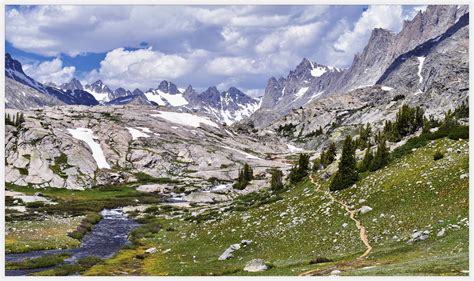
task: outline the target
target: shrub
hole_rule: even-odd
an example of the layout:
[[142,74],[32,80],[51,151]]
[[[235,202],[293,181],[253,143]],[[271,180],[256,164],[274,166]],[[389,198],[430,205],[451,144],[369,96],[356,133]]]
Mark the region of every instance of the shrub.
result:
[[36,209],[44,206],[44,202],[40,201],[33,201],[35,202],[30,202],[25,205],[29,208],[31,208]]
[[98,213],[88,213],[85,218],[81,221],[80,225],[73,231],[68,233],[67,235],[72,238],[81,241],[84,236],[87,232],[91,231],[94,225],[98,223],[102,218],[102,216]]
[[310,264],[314,264],[323,263],[332,262],[332,260],[324,257],[318,257],[314,259],[313,259],[308,263]]
[[399,94],[397,95],[396,95],[393,97],[392,101],[396,101],[400,100],[405,99],[405,95]]
[[100,262],[101,260],[100,258],[93,256],[87,256],[89,257],[84,257],[79,259],[77,262],[80,265],[84,268],[89,268]]
[[160,223],[155,221],[153,221],[138,227],[131,231],[130,236],[130,240],[135,243],[138,243],[138,240],[145,237],[149,237],[150,235],[158,233],[161,229],[161,227],[162,227]]
[[437,150],[439,151],[436,151],[433,157],[434,160],[436,161],[443,158],[444,156],[444,155],[441,151]]
[[22,269],[32,269],[49,267],[57,265],[63,263],[65,259],[72,255],[69,253],[62,253],[58,254],[46,255],[40,257],[22,260],[17,262],[6,262],[6,269],[11,269],[15,270]]

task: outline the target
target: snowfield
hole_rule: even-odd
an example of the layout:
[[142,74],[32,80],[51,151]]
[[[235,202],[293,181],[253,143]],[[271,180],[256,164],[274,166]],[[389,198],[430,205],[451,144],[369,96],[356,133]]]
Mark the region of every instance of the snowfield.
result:
[[[133,128],[127,127],[127,129],[131,135],[132,136],[132,140],[135,140],[141,137],[142,137],[146,138],[150,136],[137,129]],[[147,127],[146,130],[147,128],[149,132],[149,130]]]
[[385,86],[381,86],[381,89],[384,91],[390,91],[394,89],[391,87]]
[[305,150],[303,149],[290,144],[287,144],[288,149],[290,153],[299,152]]
[[235,151],[246,156],[247,159],[255,159],[264,160],[258,157],[241,150],[233,148],[226,146],[222,146],[223,148]]
[[421,74],[421,73],[425,59],[427,58],[425,57],[417,57],[418,61],[419,61],[418,70],[419,83],[421,84],[423,82],[423,78]]
[[303,96],[307,91],[310,88],[308,87],[302,87],[302,88],[298,90],[298,92],[294,95],[299,98]]
[[311,75],[314,77],[319,77],[323,75],[323,74],[327,72],[326,68],[320,67],[321,66],[317,66],[317,67],[312,69],[311,71]]
[[93,135],[93,133],[91,129],[83,128],[78,128],[74,129],[67,129],[68,132],[76,139],[84,141],[90,147],[92,151],[92,155],[96,162],[99,169],[105,168],[110,169],[110,167],[106,160],[102,150],[100,146],[95,140],[93,140],[98,138]]
[[99,93],[92,90],[93,89],[86,88],[86,92],[87,91],[92,95],[93,95],[95,99],[99,102],[106,102],[110,101],[110,99],[108,93]]
[[172,106],[183,106],[188,104],[188,101],[184,98],[182,94],[179,93],[175,94],[171,94],[165,93],[159,90],[154,90],[152,91],[146,92],[145,95],[146,96],[148,100],[155,102],[159,105],[165,106],[167,102],[168,103]]
[[217,128],[219,127],[216,123],[212,121],[205,117],[198,116],[191,114],[187,113],[173,112],[162,111],[158,111],[158,114],[153,114],[150,116],[159,117],[173,123],[182,125],[187,126],[198,127],[202,124],[203,124]]

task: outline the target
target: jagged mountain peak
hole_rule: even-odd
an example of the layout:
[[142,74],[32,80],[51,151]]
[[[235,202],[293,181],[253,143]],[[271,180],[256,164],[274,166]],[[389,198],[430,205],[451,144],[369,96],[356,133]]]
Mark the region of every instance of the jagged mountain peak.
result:
[[165,93],[174,94],[180,93],[180,92],[175,84],[169,81],[163,80],[159,85],[157,89]]
[[60,89],[67,90],[72,90],[70,91],[78,90],[82,90],[84,89],[82,83],[77,79],[73,77],[69,82],[65,83],[63,83],[60,87]]
[[133,90],[132,93],[134,95],[138,95],[143,94],[143,90],[142,92],[141,90],[137,88]]

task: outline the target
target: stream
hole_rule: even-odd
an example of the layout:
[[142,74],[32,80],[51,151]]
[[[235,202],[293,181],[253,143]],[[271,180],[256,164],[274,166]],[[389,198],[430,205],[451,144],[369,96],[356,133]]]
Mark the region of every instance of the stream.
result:
[[[50,254],[67,253],[72,253],[71,257],[65,260],[65,263],[74,263],[81,258],[91,256],[95,256],[103,259],[111,257],[125,245],[130,243],[127,237],[131,230],[140,225],[134,220],[128,218],[121,208],[116,209],[105,209],[101,212],[103,219],[93,227],[94,228],[83,237],[80,247],[71,249],[55,250],[47,250],[33,251],[25,253],[11,254],[5,254],[5,262],[20,261],[29,258],[35,258]],[[44,268],[21,270],[5,270],[5,276],[20,276],[49,269],[53,267]]]

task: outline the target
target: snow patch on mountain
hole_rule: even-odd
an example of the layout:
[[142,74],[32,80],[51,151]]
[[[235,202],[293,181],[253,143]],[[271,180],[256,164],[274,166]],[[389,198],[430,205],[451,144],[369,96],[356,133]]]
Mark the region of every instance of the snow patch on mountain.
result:
[[217,128],[219,127],[216,123],[212,121],[207,118],[187,113],[173,112],[162,111],[158,111],[158,114],[152,114],[152,116],[161,118],[171,122],[174,123],[186,126],[198,127],[202,124],[208,125]]
[[97,92],[89,88],[89,90],[86,85],[86,90],[92,95],[93,95],[95,99],[99,102],[106,102],[110,101],[109,94],[105,92]]
[[89,146],[92,151],[92,155],[96,162],[99,169],[103,168],[110,169],[110,167],[106,160],[102,149],[101,148],[100,144],[94,141],[96,140],[93,140],[98,138],[93,135],[93,133],[91,129],[83,128],[76,128],[74,129],[67,129],[68,132],[76,139],[84,141]]
[[147,134],[137,129],[133,128],[127,127],[127,129],[131,135],[132,136],[132,140],[135,140],[141,137],[146,138],[150,136]]
[[422,56],[421,57],[417,57],[418,61],[419,61],[418,70],[419,83],[421,84],[423,82],[423,78],[421,74],[421,73],[425,59],[427,58]]
[[323,67],[319,66],[316,66],[318,67],[312,69],[311,71],[311,75],[314,77],[319,77],[323,75],[323,74],[327,72],[327,69]]
[[146,96],[148,100],[155,102],[159,105],[164,106],[168,104],[175,107],[187,105],[189,103],[188,102],[181,93],[173,94],[166,93],[159,90],[151,90],[146,92],[145,93],[145,97]]
[[246,156],[247,159],[257,159],[262,160],[262,159],[256,156],[243,151],[235,148],[233,148],[226,146],[222,146],[222,147],[230,150],[235,151]]
[[308,87],[304,87],[300,88],[296,94],[294,95],[299,98],[303,96],[307,91],[310,88]]
[[390,91],[394,89],[394,88],[386,86],[381,86],[381,89],[384,91]]

